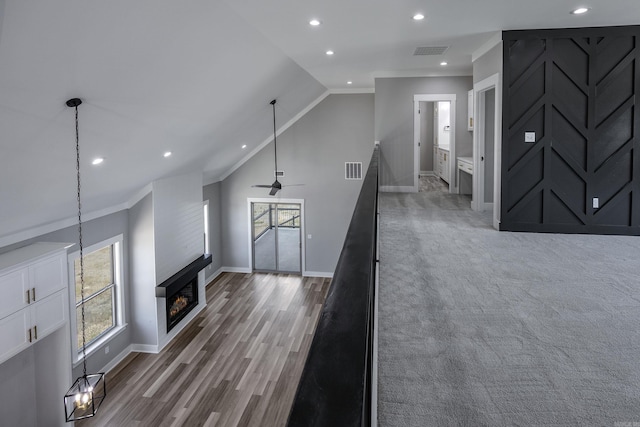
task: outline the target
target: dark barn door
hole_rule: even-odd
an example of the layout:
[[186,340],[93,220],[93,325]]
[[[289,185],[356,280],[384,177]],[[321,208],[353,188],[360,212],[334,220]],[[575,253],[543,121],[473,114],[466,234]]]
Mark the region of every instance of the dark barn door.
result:
[[639,115],[636,105],[640,80],[638,39],[640,27],[600,28],[504,32],[504,78],[501,230],[587,233],[640,234],[640,148],[636,133]]

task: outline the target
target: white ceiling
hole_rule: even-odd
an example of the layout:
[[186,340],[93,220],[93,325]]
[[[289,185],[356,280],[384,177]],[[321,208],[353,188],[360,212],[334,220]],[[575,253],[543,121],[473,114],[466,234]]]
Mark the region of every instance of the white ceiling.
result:
[[[271,135],[271,99],[278,98],[278,124],[285,123],[329,90],[373,89],[375,76],[471,75],[471,54],[500,29],[515,29],[640,24],[640,10],[636,0],[586,0],[539,0],[532,2],[513,0],[361,0],[312,2],[307,0],[186,0],[178,2],[167,0],[0,0],[0,246],[17,241],[20,231],[73,217],[75,209],[75,164],[73,111],[63,104],[70,97],[80,97],[85,102],[79,107],[83,182],[83,208],[85,212],[109,211],[127,205],[150,181],[191,170],[202,170],[205,181],[216,181]],[[450,45],[444,56],[413,57],[416,46]],[[594,8],[585,16],[572,16],[568,12],[581,4]],[[97,168],[89,164],[96,155],[107,159]],[[427,19],[417,23],[410,18],[419,10]],[[315,16],[323,25],[312,29],[307,22]],[[331,58],[323,54],[328,48],[336,52]],[[161,155],[168,150],[174,153],[168,160]],[[445,58],[448,67],[438,65]]]

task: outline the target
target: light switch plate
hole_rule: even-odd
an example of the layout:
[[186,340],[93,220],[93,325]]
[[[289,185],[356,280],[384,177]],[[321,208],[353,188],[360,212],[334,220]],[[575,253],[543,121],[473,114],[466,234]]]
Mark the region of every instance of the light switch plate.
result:
[[598,209],[599,207],[599,198],[595,197],[594,196],[592,203],[592,205],[594,209]]
[[536,137],[535,132],[525,132],[525,143],[535,143],[536,141]]

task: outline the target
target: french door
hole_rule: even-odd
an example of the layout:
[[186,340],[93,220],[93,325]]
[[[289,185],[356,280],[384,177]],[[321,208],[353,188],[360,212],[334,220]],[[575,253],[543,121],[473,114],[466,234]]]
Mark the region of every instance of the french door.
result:
[[283,203],[251,202],[252,257],[253,261],[252,269],[256,271],[297,273],[301,273],[301,205],[294,203]]

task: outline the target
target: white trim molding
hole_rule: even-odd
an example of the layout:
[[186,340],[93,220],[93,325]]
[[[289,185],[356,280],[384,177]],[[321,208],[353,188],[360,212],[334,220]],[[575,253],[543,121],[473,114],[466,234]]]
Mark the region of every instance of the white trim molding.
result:
[[414,94],[413,98],[414,106],[414,184],[412,192],[419,192],[420,156],[420,125],[419,102],[437,102],[439,101],[450,102],[450,124],[451,134],[449,152],[449,193],[458,194],[458,183],[456,182],[455,175],[451,171],[456,171],[456,113],[457,109],[456,102],[457,94]]
[[472,62],[474,62],[502,41],[502,31],[499,31],[492,35],[490,39],[482,45],[475,51],[472,54]]
[[[496,73],[474,84],[474,114],[476,127],[473,137],[473,152],[474,166],[472,200],[472,209],[477,210],[493,210],[493,224],[495,229],[499,229],[500,214],[501,186],[501,162],[502,134],[501,130],[502,124],[502,107],[501,78],[500,73]],[[495,89],[495,116],[493,125],[495,130],[494,135],[494,156],[493,203],[487,203],[479,199],[484,198],[484,192],[480,189],[484,187],[484,179],[483,168],[481,167],[479,158],[484,151],[484,118],[485,114],[484,107],[484,96],[485,92],[492,89]]]

